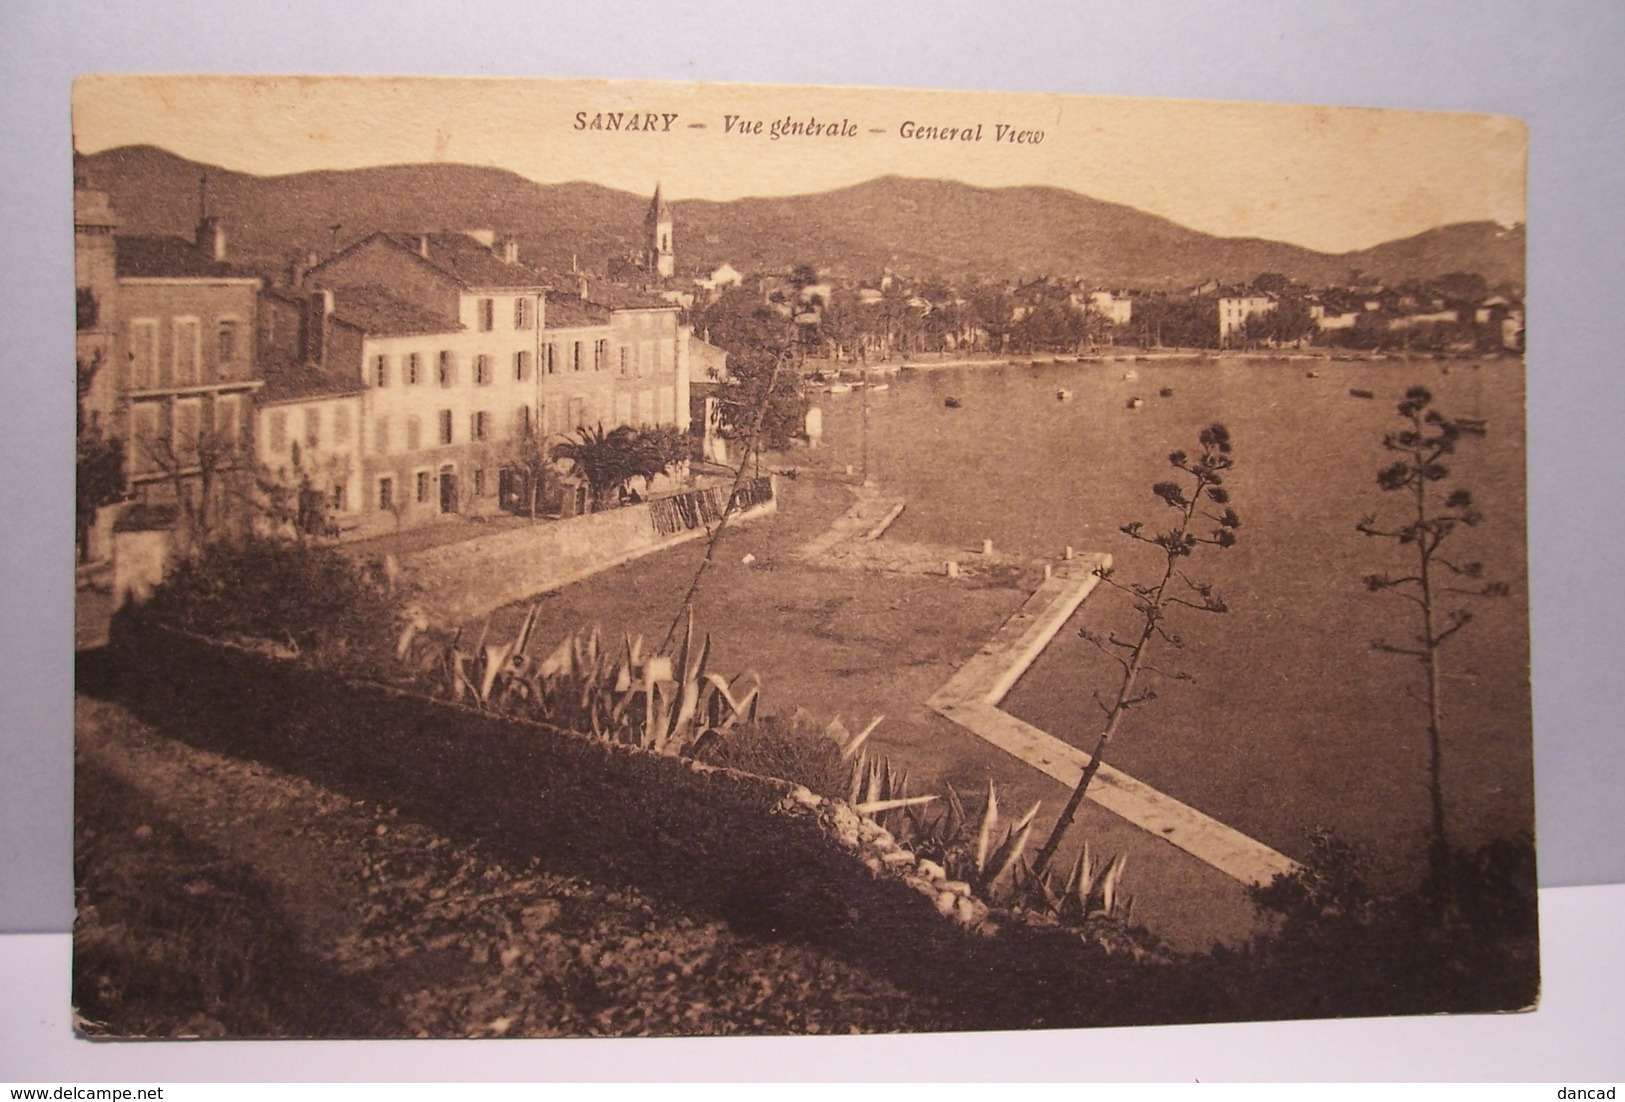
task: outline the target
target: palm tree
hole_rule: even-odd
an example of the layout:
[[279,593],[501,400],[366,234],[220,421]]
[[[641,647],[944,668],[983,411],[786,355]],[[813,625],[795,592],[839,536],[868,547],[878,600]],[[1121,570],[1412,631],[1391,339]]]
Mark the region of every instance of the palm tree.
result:
[[645,466],[640,460],[636,431],[627,426],[620,426],[607,432],[601,421],[593,428],[579,427],[575,438],[553,446],[553,458],[568,460],[572,465],[572,472],[586,481],[592,496],[592,511],[599,511],[630,478],[640,476]]
[[616,498],[620,490],[633,478],[642,478],[647,489],[653,478],[666,473],[689,456],[687,436],[674,426],[635,428],[624,424],[606,432],[601,421],[595,428],[579,428],[575,439],[556,445],[552,451],[553,458],[570,460],[574,473],[587,482],[593,498],[593,511],[597,511]]

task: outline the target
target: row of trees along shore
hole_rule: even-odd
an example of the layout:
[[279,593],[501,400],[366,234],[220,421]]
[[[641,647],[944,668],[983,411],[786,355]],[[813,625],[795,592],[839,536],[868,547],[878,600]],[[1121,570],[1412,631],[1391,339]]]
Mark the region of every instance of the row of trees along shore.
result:
[[[1043,278],[1020,284],[923,280],[907,285],[896,279],[864,295],[859,288],[825,283],[810,266],[802,265],[763,295],[741,287],[727,289],[699,311],[698,325],[715,343],[733,353],[742,337],[741,324],[765,304],[780,317],[794,317],[799,340],[807,354],[840,360],[883,359],[891,355],[960,351],[1015,354],[1074,353],[1109,345],[1205,349],[1282,347],[1308,344],[1362,351],[1492,351],[1502,348],[1501,312],[1490,311],[1480,323],[1481,306],[1492,291],[1480,275],[1456,272],[1391,288],[1361,284],[1359,273],[1351,273],[1354,285],[1318,289],[1294,283],[1279,273],[1261,273],[1246,286],[1186,293],[1127,292],[1132,308],[1128,322],[1116,322],[1071,281]],[[1273,305],[1248,316],[1236,331],[1221,336],[1220,295],[1269,295]],[[1350,320],[1323,330],[1314,316],[1316,304],[1327,315]]]

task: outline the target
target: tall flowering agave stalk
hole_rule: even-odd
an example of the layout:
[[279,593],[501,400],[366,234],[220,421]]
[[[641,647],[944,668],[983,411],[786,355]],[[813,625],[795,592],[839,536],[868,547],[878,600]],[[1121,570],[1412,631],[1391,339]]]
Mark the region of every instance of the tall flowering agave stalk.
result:
[[1151,582],[1121,580],[1109,569],[1096,572],[1101,580],[1129,597],[1139,625],[1125,637],[1081,631],[1080,635],[1113,660],[1122,669],[1117,688],[1111,696],[1094,695],[1105,716],[1104,726],[1079,781],[1033,865],[1033,875],[1043,878],[1126,716],[1133,709],[1156,698],[1155,689],[1142,687],[1142,678],[1155,672],[1178,680],[1190,680],[1188,672],[1162,670],[1148,664],[1152,650],[1161,645],[1174,650],[1184,649],[1184,638],[1170,627],[1170,617],[1182,610],[1223,615],[1229,609],[1212,585],[1189,574],[1190,559],[1205,547],[1221,550],[1234,546],[1242,523],[1231,503],[1226,481],[1234,464],[1230,434],[1222,424],[1214,424],[1200,431],[1197,452],[1173,451],[1167,458],[1178,477],[1153,484],[1151,491],[1173,515],[1165,530],[1149,532],[1141,521],[1130,522],[1120,529],[1127,538],[1154,548],[1163,559]]
[[[1484,521],[1469,489],[1447,486],[1451,461],[1461,443],[1486,435],[1481,421],[1448,416],[1433,405],[1433,396],[1425,387],[1412,386],[1396,408],[1404,427],[1383,435],[1383,447],[1393,458],[1376,475],[1379,486],[1403,502],[1395,519],[1380,523],[1374,514],[1364,517],[1355,528],[1364,535],[1393,542],[1407,563],[1401,572],[1370,574],[1364,579],[1369,592],[1398,595],[1410,605],[1414,633],[1404,641],[1373,640],[1374,649],[1412,659],[1423,673],[1430,761],[1428,780],[1431,813],[1429,857],[1432,879],[1443,891],[1451,847],[1446,825],[1443,770],[1446,733],[1441,649],[1474,619],[1468,601],[1509,596],[1508,583],[1488,579],[1483,562],[1461,559],[1456,552],[1460,534]],[[1451,902],[1441,895],[1437,904],[1447,908]]]

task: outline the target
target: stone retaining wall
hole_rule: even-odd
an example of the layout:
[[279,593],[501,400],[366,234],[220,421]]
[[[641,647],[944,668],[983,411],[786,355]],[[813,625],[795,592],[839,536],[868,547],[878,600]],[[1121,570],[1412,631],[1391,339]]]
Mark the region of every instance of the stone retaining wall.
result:
[[[400,564],[409,579],[421,589],[427,612],[440,622],[464,623],[512,603],[556,589],[616,565],[683,542],[707,536],[703,526],[660,535],[650,509],[669,508],[663,499],[558,521],[545,522],[492,535],[435,547],[404,556]],[[751,520],[777,510],[777,482],[762,480],[767,485],[744,497],[748,507],[730,517],[730,525]]]

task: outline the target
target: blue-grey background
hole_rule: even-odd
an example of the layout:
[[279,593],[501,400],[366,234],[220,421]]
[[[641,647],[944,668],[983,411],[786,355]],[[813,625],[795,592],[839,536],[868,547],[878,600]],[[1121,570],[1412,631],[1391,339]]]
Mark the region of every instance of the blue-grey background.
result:
[[290,0],[233,8],[190,0],[125,4],[0,2],[0,536],[0,932],[65,931],[71,926],[72,461],[72,303],[70,81],[90,72],[343,73],[632,78],[953,88],[1295,102],[1499,113],[1523,117],[1531,131],[1528,384],[1531,565],[1539,855],[1542,886],[1625,881],[1625,739],[1621,739],[1625,596],[1616,440],[1625,420],[1621,349],[1625,342],[1625,266],[1619,232],[1625,221],[1625,10],[1609,2],[1373,2],[1328,6],[1275,2],[1005,3],[511,3],[385,0],[337,4]]

